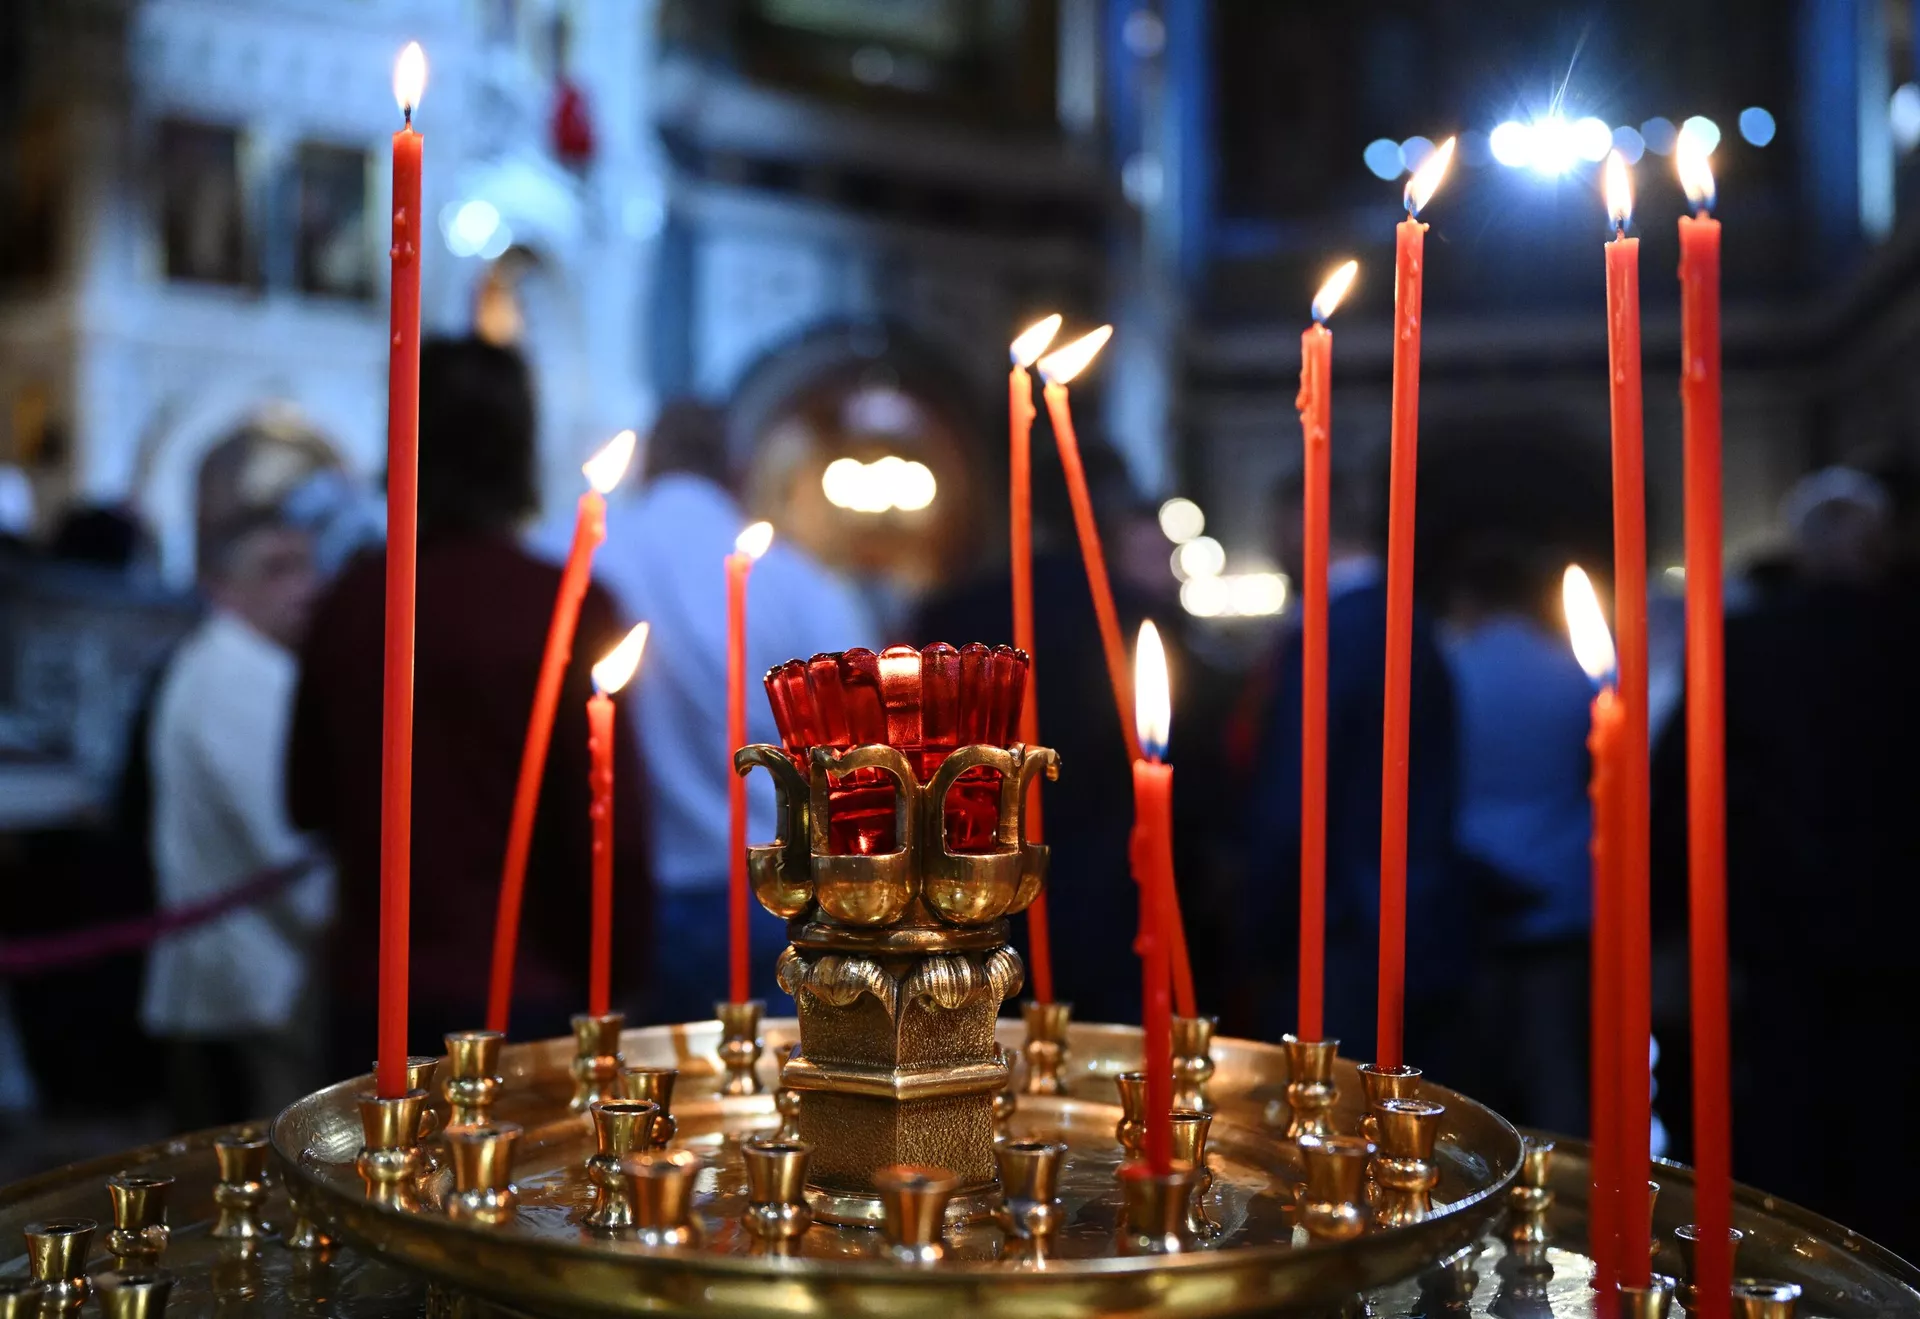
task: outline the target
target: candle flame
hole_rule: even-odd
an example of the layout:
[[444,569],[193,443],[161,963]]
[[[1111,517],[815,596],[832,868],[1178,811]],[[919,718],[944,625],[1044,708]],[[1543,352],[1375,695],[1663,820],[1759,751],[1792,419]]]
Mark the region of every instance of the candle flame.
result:
[[1040,359],[1037,364],[1039,372],[1047,383],[1065,385],[1081,373],[1093,360],[1111,337],[1112,325],[1104,325],[1094,331]]
[[633,429],[624,429],[617,434],[582,466],[582,470],[593,490],[603,496],[609,493],[619,484],[627,469],[636,446],[637,436]]
[[770,547],[774,536],[774,527],[769,521],[756,521],[745,528],[739,533],[735,543],[736,552],[752,560],[756,561],[765,554]]
[[648,639],[650,625],[643,621],[635,625],[617,646],[592,667],[591,676],[595,691],[608,697],[617,693],[631,680],[639,665]]
[[1055,312],[1030,326],[1014,339],[1010,346],[1011,359],[1014,365],[1023,369],[1031,367],[1053,341],[1062,325],[1063,317]]
[[409,116],[420,102],[427,79],[427,62],[422,48],[417,41],[408,43],[397,58],[394,71],[393,87],[396,100],[403,113]]
[[1456,139],[1450,136],[1427,158],[1409,179],[1404,192],[1405,205],[1409,216],[1417,216],[1427,205],[1445,177],[1455,150]]
[[1157,629],[1151,620],[1145,620],[1139,631],[1135,657],[1134,688],[1136,711],[1136,729],[1141,747],[1147,758],[1157,762],[1164,757],[1169,739],[1171,714],[1170,685],[1166,653]]
[[1312,308],[1313,319],[1317,322],[1323,322],[1332,315],[1351,288],[1357,276],[1359,267],[1357,260],[1349,260],[1336,269],[1325,281],[1313,299]]
[[1692,133],[1682,133],[1678,136],[1675,152],[1677,168],[1683,189],[1691,204],[1696,208],[1712,209],[1716,198],[1716,185],[1710,162],[1709,153],[1697,135]]
[[1633,208],[1633,193],[1630,171],[1626,160],[1618,150],[1609,152],[1604,169],[1604,195],[1608,214],[1615,227],[1623,230],[1629,221]]
[[1563,576],[1563,608],[1576,658],[1589,677],[1596,682],[1608,681],[1614,671],[1616,662],[1614,645],[1597,596],[1588,575],[1577,565],[1570,565]]

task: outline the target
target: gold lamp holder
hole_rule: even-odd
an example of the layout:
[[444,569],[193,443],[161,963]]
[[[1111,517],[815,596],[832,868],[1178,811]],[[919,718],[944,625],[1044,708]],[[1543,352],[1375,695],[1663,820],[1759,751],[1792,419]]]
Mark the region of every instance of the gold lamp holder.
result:
[[1211,1044],[1218,1022],[1215,1016],[1184,1017],[1174,1016],[1171,1025],[1173,1085],[1172,1107],[1177,1110],[1212,1112],[1213,1106],[1208,1085],[1216,1069],[1211,1056]]
[[365,1144],[357,1159],[357,1168],[367,1188],[368,1198],[377,1203],[405,1206],[411,1199],[411,1184],[420,1164],[419,1133],[427,1095],[417,1088],[397,1097],[382,1097],[372,1094],[361,1095],[358,1102]]
[[220,1136],[213,1142],[219,1178],[212,1194],[219,1213],[210,1235],[222,1240],[251,1240],[263,1236],[267,1229],[258,1216],[267,1198],[266,1171],[270,1146],[265,1136],[244,1133]]
[[1071,1019],[1071,1004],[1057,1001],[1044,1003],[1029,999],[1021,1005],[1027,1033],[1022,1052],[1026,1065],[1025,1090],[1027,1094],[1058,1096],[1068,1093],[1063,1073],[1069,1055],[1068,1036]]
[[625,1025],[624,1014],[619,1011],[596,1015],[576,1014],[571,1020],[575,1044],[575,1056],[572,1062],[573,1091],[570,1101],[570,1111],[577,1113],[587,1113],[595,1101],[619,1098],[618,1076],[623,1062],[620,1051],[620,1037]]
[[[1333,1080],[1333,1064],[1338,1051],[1338,1039],[1306,1041],[1289,1034],[1282,1037],[1282,1044],[1288,1061],[1289,1073],[1284,1110],[1286,1139],[1297,1141],[1306,1136],[1333,1135],[1330,1114],[1338,1099],[1338,1089]],[[1282,1109],[1276,1104],[1270,1105],[1267,1117],[1270,1125],[1281,1126]]]
[[[875,743],[842,750],[814,747],[802,763],[778,746],[750,745],[734,755],[738,774],[760,767],[771,773],[781,798],[777,839],[748,849],[749,876],[761,905],[789,921],[789,945],[778,962],[778,983],[797,1001],[801,1048],[780,1067],[779,1086],[799,1093],[798,1136],[812,1150],[806,1178],[813,1216],[829,1223],[879,1225],[884,1214],[880,1169],[899,1164],[938,1165],[954,1182],[943,1211],[953,1220],[989,1217],[996,1204],[995,1096],[1009,1085],[1010,1070],[994,1036],[999,1006],[1019,990],[1025,970],[1007,940],[1006,916],[1025,909],[1044,885],[1047,850],[1025,840],[1021,807],[1035,777],[1057,775],[1057,755],[1044,747],[969,745],[950,752],[923,784],[903,751]],[[892,789],[894,850],[869,856],[833,851],[834,790],[854,773]],[[945,802],[963,775],[998,774],[998,821],[991,851],[959,854],[947,848]],[[729,1037],[747,1033],[722,1018]]]

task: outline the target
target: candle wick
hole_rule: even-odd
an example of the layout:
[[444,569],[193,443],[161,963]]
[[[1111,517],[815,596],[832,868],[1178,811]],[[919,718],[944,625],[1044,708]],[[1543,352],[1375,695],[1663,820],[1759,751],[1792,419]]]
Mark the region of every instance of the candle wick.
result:
[[410,127],[413,105],[409,104],[403,107],[403,113],[404,127]]

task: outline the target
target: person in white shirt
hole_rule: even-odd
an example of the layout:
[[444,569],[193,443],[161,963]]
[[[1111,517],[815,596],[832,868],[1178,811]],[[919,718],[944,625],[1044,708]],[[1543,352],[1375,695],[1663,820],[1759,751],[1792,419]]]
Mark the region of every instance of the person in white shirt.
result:
[[[202,576],[211,611],[171,657],[160,685],[147,749],[153,784],[151,835],[158,904],[164,910],[214,899],[267,870],[307,861],[313,851],[289,823],[284,800],[284,758],[297,667],[292,648],[304,631],[318,587],[310,535],[272,511],[241,512],[207,538]],[[313,1086],[321,1033],[315,1020],[310,948],[332,914],[332,872],[318,863],[272,896],[161,940],[149,957],[142,1006],[144,1028],[167,1047],[169,1088],[177,1125],[185,1129],[267,1115]]]
[[[647,658],[636,681],[637,696],[623,705],[635,720],[647,776],[657,909],[651,978],[656,1014],[669,1021],[707,1018],[726,993],[727,918],[725,896],[729,870],[728,780],[733,774],[725,717],[726,641],[725,559],[748,520],[733,495],[722,413],[689,399],[665,406],[646,443],[642,490],[608,510],[608,537],[596,556],[595,573],[631,618],[651,623]],[[855,591],[799,549],[780,540],[777,532],[771,548],[755,565],[749,582],[747,650],[749,741],[777,744],[780,740],[760,681],[766,670],[795,657],[882,643]],[[786,926],[753,903],[753,993],[778,1003],[773,971]],[[749,842],[764,842],[774,837],[774,792],[766,774],[749,778]]]

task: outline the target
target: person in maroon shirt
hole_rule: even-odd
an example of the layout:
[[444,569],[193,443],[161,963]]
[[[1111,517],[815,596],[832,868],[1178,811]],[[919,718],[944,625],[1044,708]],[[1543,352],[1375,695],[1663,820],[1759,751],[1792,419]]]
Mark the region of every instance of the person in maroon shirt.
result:
[[[504,850],[527,722],[561,572],[521,551],[515,531],[535,511],[534,408],[526,367],[516,352],[475,340],[433,340],[422,346],[420,383],[419,540],[415,685],[410,1051],[437,1056],[444,1032],[484,1025],[491,949]],[[329,953],[332,1065],[343,1075],[363,1071],[374,1053],[379,889],[385,558],[372,552],[348,566],[322,601],[304,647],[288,755],[289,805],[295,824],[324,838],[339,865],[339,908]],[[569,1014],[586,1010],[590,883],[589,760],[585,711],[592,667],[622,636],[612,598],[596,585],[585,596],[555,723],[534,834],[516,968],[512,1035],[522,1038],[566,1033]],[[634,1002],[644,986],[632,950],[646,948],[652,901],[638,756],[629,724],[616,721],[615,1003]]]

